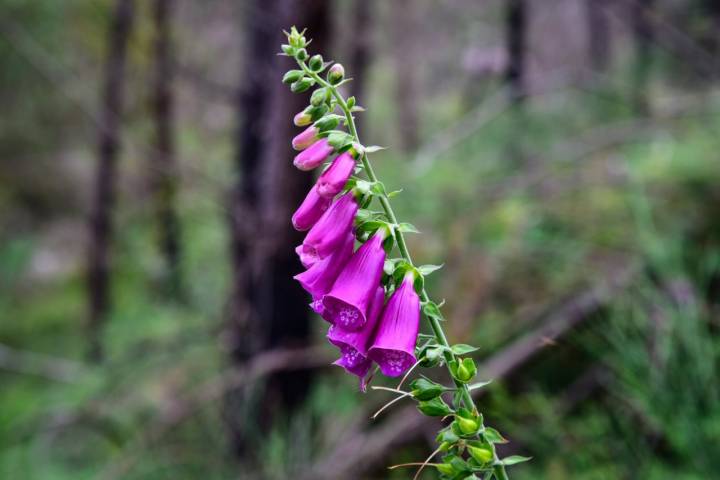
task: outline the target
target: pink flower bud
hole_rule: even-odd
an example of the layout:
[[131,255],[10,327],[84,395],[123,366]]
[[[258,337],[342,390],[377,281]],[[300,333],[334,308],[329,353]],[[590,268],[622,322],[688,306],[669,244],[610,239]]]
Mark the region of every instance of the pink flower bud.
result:
[[348,179],[353,172],[355,167],[355,160],[349,152],[344,152],[335,159],[331,165],[319,178],[316,185],[318,194],[323,197],[331,198],[338,194],[344,187]]
[[309,125],[312,121],[311,115],[310,114],[305,112],[306,111],[302,111],[295,115],[293,121],[294,125],[299,126],[305,126]]
[[315,126],[311,126],[293,138],[292,143],[292,147],[296,150],[303,150],[310,146],[317,140],[318,130]]
[[333,147],[330,146],[327,139],[320,139],[311,146],[297,155],[292,163],[299,169],[305,171],[311,170],[320,166],[333,151]]
[[320,196],[317,190],[317,186],[313,186],[300,206],[292,217],[292,222],[295,229],[299,231],[304,231],[310,229],[318,220],[327,209],[331,203],[331,199]]

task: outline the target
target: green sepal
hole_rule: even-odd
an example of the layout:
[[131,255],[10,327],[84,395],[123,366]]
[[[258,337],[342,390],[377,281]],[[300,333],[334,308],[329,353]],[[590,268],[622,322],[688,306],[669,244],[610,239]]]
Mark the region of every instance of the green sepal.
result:
[[410,223],[404,222],[402,222],[397,225],[398,232],[399,231],[403,233],[420,233],[420,232],[415,226]]
[[294,93],[301,93],[306,91],[316,82],[308,77],[304,77],[299,80],[295,82],[291,85],[291,91]]
[[336,130],[331,130],[327,138],[329,143],[335,150],[340,151],[347,147],[351,146],[354,140],[353,136],[344,131]]
[[443,401],[441,397],[437,397],[433,399],[426,401],[422,401],[418,403],[417,407],[420,412],[427,416],[436,417],[443,417],[449,415],[453,413],[452,409]]
[[281,81],[286,84],[291,84],[303,78],[304,74],[303,70],[291,70],[286,72]]
[[324,103],[326,98],[326,90],[323,86],[323,88],[319,88],[314,91],[311,96],[310,101],[311,105],[318,106]]
[[439,307],[434,301],[429,301],[424,303],[422,308],[423,312],[427,317],[441,321],[445,320],[441,312]]
[[329,114],[321,118],[314,123],[315,127],[321,132],[332,130],[337,127],[341,118],[339,115],[333,114]]
[[478,347],[474,347],[470,345],[464,344],[456,344],[451,347],[452,352],[456,355],[464,355],[478,350]]

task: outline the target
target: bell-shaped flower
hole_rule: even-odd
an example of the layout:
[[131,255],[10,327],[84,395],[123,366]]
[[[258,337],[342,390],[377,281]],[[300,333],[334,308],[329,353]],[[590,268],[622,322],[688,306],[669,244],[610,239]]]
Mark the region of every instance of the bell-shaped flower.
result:
[[337,325],[332,325],[329,330],[327,336],[328,340],[340,350],[342,357],[333,363],[342,367],[349,372],[360,377],[364,377],[367,373],[372,363],[367,357],[367,353],[368,345],[373,335],[377,321],[384,305],[384,289],[382,285],[377,287],[373,300],[371,303],[368,319],[364,326],[359,331],[348,331]]
[[313,186],[300,206],[292,216],[292,223],[295,229],[299,231],[309,230],[319,219],[328,208],[332,200],[319,195],[317,186]]
[[420,309],[420,300],[413,286],[413,274],[408,274],[390,298],[380,318],[376,333],[368,352],[368,357],[378,364],[383,374],[390,377],[396,377],[401,375],[417,362],[414,354],[419,329]]
[[311,145],[310,147],[296,155],[293,163],[299,170],[308,171],[316,168],[322,164],[333,151],[333,147],[329,144],[327,139],[321,139]]
[[352,192],[348,192],[334,202],[309,231],[301,246],[295,249],[304,265],[311,265],[320,260],[325,258],[341,245],[351,230],[353,221],[358,209],[358,204]]
[[330,255],[311,266],[309,269],[293,277],[300,282],[303,288],[315,298],[320,298],[328,292],[351,256],[353,252],[353,248],[355,239],[353,233],[347,233],[344,243]]
[[331,290],[323,298],[323,317],[329,322],[346,330],[357,331],[366,324],[369,307],[380,281],[386,256],[382,244],[386,234],[385,230],[381,229],[376,233],[354,253],[337,279]]
[[318,194],[323,197],[331,198],[338,194],[344,187],[351,174],[353,173],[356,164],[354,157],[348,152],[344,152],[335,159],[327,170],[321,174],[316,184]]
[[310,126],[302,132],[293,138],[292,143],[293,149],[298,150],[303,150],[307,148],[311,145],[315,143],[318,137],[319,132],[318,128],[314,126]]

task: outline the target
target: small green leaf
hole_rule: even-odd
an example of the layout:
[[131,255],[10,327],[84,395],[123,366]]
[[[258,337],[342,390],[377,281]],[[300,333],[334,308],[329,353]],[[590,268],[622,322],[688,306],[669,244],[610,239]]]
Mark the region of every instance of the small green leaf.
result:
[[405,222],[403,222],[398,224],[398,230],[403,233],[420,233],[418,229],[413,225],[409,223]]
[[423,305],[423,313],[428,317],[436,319],[440,321],[444,321],[444,318],[437,305],[433,301],[429,301]]
[[426,264],[428,265],[423,265],[419,267],[418,266],[418,271],[424,276],[426,276],[442,268],[443,266],[444,265],[440,265]]
[[396,190],[389,193],[387,195],[388,198],[393,198],[398,195],[404,190],[400,189],[398,190]]
[[486,427],[484,433],[484,437],[487,442],[492,443],[502,443],[500,444],[508,443],[508,440],[503,437],[496,429],[490,427]]
[[431,400],[427,401],[423,401],[419,402],[417,407],[420,412],[427,416],[438,417],[442,417],[451,414],[452,410],[440,397],[436,397]]
[[341,150],[347,146],[352,144],[353,140],[354,140],[352,136],[345,132],[341,131],[331,131],[328,137],[328,142],[331,146],[337,150]]
[[[451,347],[452,351],[455,355],[464,355],[478,350],[478,347],[474,347],[466,344],[456,344]],[[419,268],[422,269],[422,267]]]
[[363,112],[367,110],[365,108],[358,105],[354,105],[350,110],[352,112]]
[[515,455],[504,458],[501,463],[504,465],[509,466],[514,465],[520,463],[526,462],[532,459],[532,457],[527,457],[516,455]]
[[490,381],[478,382],[474,383],[468,386],[468,389],[471,391],[475,390],[480,389],[492,383],[492,380],[488,380]]

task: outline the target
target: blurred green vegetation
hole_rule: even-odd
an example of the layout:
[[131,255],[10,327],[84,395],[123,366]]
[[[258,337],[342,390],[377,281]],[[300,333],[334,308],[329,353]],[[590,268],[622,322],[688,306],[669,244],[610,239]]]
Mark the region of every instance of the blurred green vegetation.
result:
[[[445,269],[427,279],[435,297],[448,299],[446,313],[451,340],[480,345],[480,360],[537,325],[542,313],[628,267],[636,268],[631,285],[609,300],[586,326],[561,339],[509,380],[497,379],[480,402],[488,420],[512,440],[507,450],[535,458],[513,469],[512,479],[706,479],[720,476],[720,463],[715,442],[720,434],[718,298],[720,271],[720,136],[720,107],[715,86],[689,89],[668,80],[679,65],[669,57],[659,62],[651,94],[656,110],[650,119],[635,118],[625,94],[632,63],[626,58],[610,79],[531,97],[521,110],[502,108],[486,122],[456,89],[429,92],[421,107],[424,144],[416,156],[390,149],[372,156],[387,189],[405,189],[394,201],[401,219],[413,222],[424,234],[408,238],[413,255],[424,263],[445,263]],[[238,465],[228,449],[221,402],[199,403],[177,423],[164,427],[176,401],[202,388],[228,368],[222,333],[229,283],[225,198],[232,177],[231,106],[217,106],[224,123],[198,122],[194,110],[180,117],[179,147],[183,177],[179,203],[183,232],[184,264],[190,290],[186,303],[173,302],[162,295],[154,225],[146,204],[142,147],[149,135],[141,99],[131,94],[128,137],[118,211],[113,278],[113,315],[103,336],[108,349],[108,363],[97,367],[83,362],[85,305],[83,260],[84,196],[76,192],[93,167],[92,124],[85,110],[93,108],[107,5],[87,1],[0,1],[15,27],[0,37],[1,89],[5,112],[0,121],[0,343],[16,350],[44,355],[36,363],[58,368],[0,368],[0,477],[51,480],[105,478],[144,479],[286,478],[309,464],[385,398],[377,392],[362,396],[353,380],[332,369],[321,369],[301,410],[281,418],[257,445],[263,465]],[[380,59],[371,72],[366,142],[393,144],[389,62]],[[588,370],[599,383],[576,403],[569,398],[568,381]],[[388,454],[388,464],[415,461],[427,455],[423,442]],[[147,32],[133,45],[132,70],[147,63]],[[410,478],[408,471],[380,472],[369,478]],[[27,59],[35,46],[45,52],[38,68]],[[45,264],[68,256],[69,266],[48,271]],[[57,70],[76,74],[55,80],[42,75]],[[56,225],[69,225],[70,238],[56,234]],[[444,145],[461,126],[468,135]],[[89,76],[80,86],[70,82],[80,74]],[[145,77],[134,75],[130,84],[138,88]],[[325,325],[317,321],[318,341]],[[76,28],[62,28],[68,17]]]

